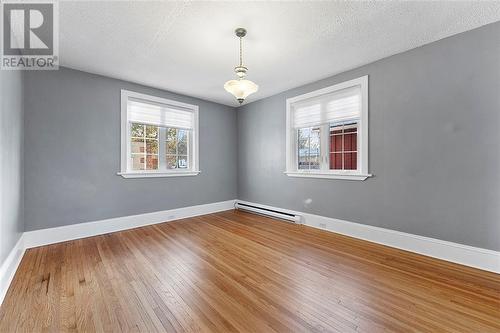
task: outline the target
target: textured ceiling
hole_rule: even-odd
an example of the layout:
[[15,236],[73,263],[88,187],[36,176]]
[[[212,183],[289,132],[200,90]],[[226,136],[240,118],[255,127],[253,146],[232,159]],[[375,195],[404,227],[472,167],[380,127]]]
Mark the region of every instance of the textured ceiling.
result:
[[260,85],[259,92],[249,97],[247,103],[310,82],[477,27],[500,20],[500,2],[452,2],[448,1],[416,2],[400,1],[378,2],[170,2],[65,1],[60,3],[60,62],[64,66],[126,80],[230,105],[238,105],[223,88],[224,82],[234,77],[233,68],[237,63],[238,42],[233,33],[234,28],[241,26],[247,28],[248,34],[244,41],[244,62],[249,68],[249,78]]

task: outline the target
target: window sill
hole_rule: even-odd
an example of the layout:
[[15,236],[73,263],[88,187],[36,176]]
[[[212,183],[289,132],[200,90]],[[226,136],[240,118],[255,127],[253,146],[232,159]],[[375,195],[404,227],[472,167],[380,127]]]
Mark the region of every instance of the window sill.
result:
[[317,172],[313,173],[309,172],[300,172],[294,171],[292,172],[284,172],[287,176],[292,177],[314,178],[331,179],[355,180],[363,181],[372,176],[371,174],[359,174],[337,173],[323,173]]
[[121,172],[116,173],[124,178],[148,178],[171,177],[177,177],[194,176],[198,175],[202,171],[177,171],[173,172]]

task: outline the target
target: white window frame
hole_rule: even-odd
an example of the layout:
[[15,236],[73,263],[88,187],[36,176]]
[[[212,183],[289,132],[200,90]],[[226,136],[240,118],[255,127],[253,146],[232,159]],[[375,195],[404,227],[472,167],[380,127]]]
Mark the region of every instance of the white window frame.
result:
[[[360,180],[364,180],[372,176],[368,171],[368,75],[347,81],[318,90],[290,98],[286,99],[286,169],[285,174],[291,177],[320,178],[331,179]],[[329,160],[328,141],[329,138],[325,135],[321,136],[320,154],[322,163],[319,170],[299,170],[297,166],[297,135],[298,131],[293,127],[292,120],[292,105],[297,102],[327,94],[355,86],[361,86],[361,116],[359,120],[357,139],[358,163],[358,170],[331,170],[325,168]],[[317,127],[323,127],[322,133],[329,133],[328,124],[324,124]]]
[[[118,174],[125,178],[169,177],[190,176],[196,176],[201,172],[199,169],[199,118],[198,120],[199,107],[196,105],[189,104],[126,90],[121,90],[121,169]],[[146,170],[131,170],[129,163],[131,151],[130,123],[128,117],[128,109],[127,107],[129,98],[140,99],[146,102],[153,102],[172,106],[176,106],[191,110],[194,116],[194,125],[189,138],[189,146],[188,148],[190,161],[190,168],[186,170],[172,169]],[[165,165],[166,161],[162,162],[166,155],[162,148],[161,140],[166,138],[159,134],[159,167]]]

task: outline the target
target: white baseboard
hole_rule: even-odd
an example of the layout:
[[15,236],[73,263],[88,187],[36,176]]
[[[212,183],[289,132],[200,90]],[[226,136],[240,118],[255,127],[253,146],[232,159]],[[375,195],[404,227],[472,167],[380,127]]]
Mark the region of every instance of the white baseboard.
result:
[[464,265],[496,273],[500,273],[500,252],[422,236],[407,233],[353,222],[295,211],[249,202],[238,200],[240,202],[269,209],[282,211],[302,216],[302,224],[321,229],[345,235],[396,248]]
[[227,210],[233,209],[235,200],[226,201],[187,207],[155,212],[136,215],[113,218],[58,227],[24,232],[23,236],[24,240],[24,247],[29,248],[66,241],[109,233],[149,225],[202,215]]
[[23,242],[23,236],[22,234],[18,241],[0,267],[0,306],[3,301],[12,280],[24,254],[25,248]]

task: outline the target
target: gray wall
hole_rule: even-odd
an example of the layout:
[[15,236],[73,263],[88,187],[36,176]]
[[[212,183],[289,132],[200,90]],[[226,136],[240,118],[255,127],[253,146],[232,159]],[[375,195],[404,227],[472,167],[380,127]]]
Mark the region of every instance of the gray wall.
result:
[[[451,37],[380,61],[243,106],[238,111],[238,198],[244,200],[322,215],[500,251],[500,22],[474,30]],[[362,182],[357,181],[290,178],[283,174],[285,167],[285,99],[291,97],[364,75],[369,75],[369,170],[375,177]],[[312,204],[306,208],[303,201],[312,198]]]
[[[105,77],[63,68],[57,71],[31,71],[26,74],[25,139],[25,212],[26,230],[46,228],[116,217],[164,210],[181,207],[235,199],[237,194],[237,150],[236,114],[233,108]],[[120,89],[125,89],[199,105],[200,137],[200,175],[192,177],[125,179],[116,174],[120,169]]]
[[0,267],[18,240],[24,230],[23,209],[23,104],[22,71],[6,71],[0,70],[0,190]]

